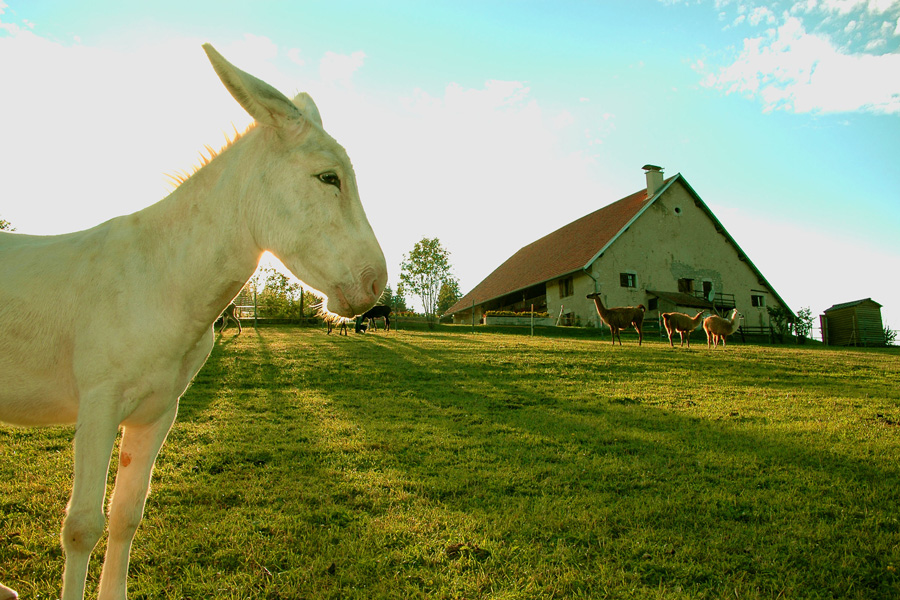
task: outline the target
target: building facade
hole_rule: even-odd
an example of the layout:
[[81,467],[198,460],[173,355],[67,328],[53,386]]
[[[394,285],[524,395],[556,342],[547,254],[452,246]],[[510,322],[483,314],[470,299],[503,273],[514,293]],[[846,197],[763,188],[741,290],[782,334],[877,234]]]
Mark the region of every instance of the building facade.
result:
[[724,313],[735,307],[744,315],[744,329],[767,328],[771,325],[767,307],[788,307],[681,174],[664,180],[661,168],[645,165],[647,187],[567,225],[518,251],[447,311],[457,323],[479,322],[486,310],[546,310],[562,324],[600,327],[593,301],[585,296],[598,291],[606,307],[644,305],[647,309],[645,319],[656,319],[660,313],[676,310],[694,315],[698,310]]

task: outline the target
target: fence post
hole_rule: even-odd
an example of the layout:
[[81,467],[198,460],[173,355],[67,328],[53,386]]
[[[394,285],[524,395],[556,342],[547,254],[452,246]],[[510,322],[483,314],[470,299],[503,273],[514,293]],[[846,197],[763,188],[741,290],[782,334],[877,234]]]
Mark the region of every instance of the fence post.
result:
[[533,337],[534,333],[534,305],[532,302],[531,307],[531,317],[530,321],[531,325],[531,337]]

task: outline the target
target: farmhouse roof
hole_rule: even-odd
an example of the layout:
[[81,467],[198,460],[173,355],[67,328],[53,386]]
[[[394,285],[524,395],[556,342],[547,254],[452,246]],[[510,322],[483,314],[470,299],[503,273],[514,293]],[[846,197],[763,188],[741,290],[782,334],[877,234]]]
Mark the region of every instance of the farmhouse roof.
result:
[[788,307],[761,274],[682,175],[678,173],[662,182],[651,197],[645,188],[610,204],[568,224],[522,248],[503,263],[444,313],[449,315],[557,278],[588,269],[627,229],[631,224],[675,183],[680,183],[712,221],[716,229],[736,248],[740,260],[745,261],[763,285],[770,289],[782,306]]

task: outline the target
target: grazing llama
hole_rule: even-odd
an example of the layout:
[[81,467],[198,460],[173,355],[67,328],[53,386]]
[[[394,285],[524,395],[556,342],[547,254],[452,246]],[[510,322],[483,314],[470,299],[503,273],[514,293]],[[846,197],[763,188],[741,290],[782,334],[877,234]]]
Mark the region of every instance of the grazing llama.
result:
[[[231,65],[207,43],[203,48],[226,89],[255,120],[255,124],[158,203],[84,231],[56,236],[37,236],[0,232],[0,421],[21,426],[74,423],[74,484],[60,536],[65,555],[62,600],[83,599],[90,557],[105,528],[104,504],[110,457],[120,428],[122,432],[115,486],[108,507],[108,538],[98,593],[99,600],[124,600],[131,544],[142,515],[155,460],[176,416],[179,399],[207,358],[214,344],[213,323],[253,273],[264,251],[277,255],[293,274],[326,297],[327,310],[347,318],[363,313],[376,303],[388,281],[384,256],[360,203],[354,171],[344,149],[323,130],[317,108],[308,95],[300,94],[292,101],[267,84]],[[0,600],[18,597],[10,588],[0,585]]]
[[690,347],[690,337],[692,332],[700,326],[704,312],[702,309],[695,317],[691,317],[684,313],[676,312],[663,313],[662,316],[664,325],[667,332],[671,347],[674,347],[672,336],[676,330],[681,338],[681,346],[684,347],[685,337],[687,338],[687,346]]
[[730,318],[724,318],[717,315],[712,315],[703,320],[703,326],[705,332],[706,332],[708,348],[713,347],[717,347],[720,340],[725,348],[727,336],[732,334],[737,331],[741,324],[743,317],[735,307],[732,311]]
[[222,334],[227,327],[229,321],[233,321],[238,326],[238,335],[242,334],[242,326],[239,314],[239,310],[236,304],[233,301],[223,312],[221,316],[222,320],[222,325],[219,333]]
[[612,344],[618,338],[620,346],[622,345],[620,334],[621,330],[626,329],[630,326],[634,326],[639,336],[639,345],[642,345],[642,327],[644,315],[646,308],[642,303],[636,307],[625,307],[605,308],[602,303],[599,293],[593,293],[586,296],[590,299],[593,299],[600,319],[610,327],[612,334]]

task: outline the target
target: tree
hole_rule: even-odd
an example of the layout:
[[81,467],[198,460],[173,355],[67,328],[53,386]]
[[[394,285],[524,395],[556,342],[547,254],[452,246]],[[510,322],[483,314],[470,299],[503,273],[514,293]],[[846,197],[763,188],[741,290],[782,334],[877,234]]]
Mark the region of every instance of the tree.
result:
[[423,237],[408,255],[404,255],[401,265],[401,293],[407,291],[417,296],[421,299],[425,314],[429,321],[433,322],[436,311],[439,294],[442,284],[449,281],[457,281],[451,272],[449,261],[449,252],[442,247],[438,239]]
[[272,318],[288,318],[295,319],[300,318],[311,312],[311,306],[318,304],[321,300],[309,292],[305,291],[300,284],[292,280],[284,274],[271,267],[264,267],[258,273],[263,282],[261,286],[257,287],[257,303],[261,316]]
[[390,306],[393,312],[404,312],[408,310],[404,298],[400,293],[399,288],[397,294],[392,293],[392,289],[388,284],[385,289],[381,297],[378,302],[378,304]]
[[813,319],[811,309],[808,307],[804,307],[798,311],[796,320],[794,324],[795,331],[798,338],[807,338],[813,327]]
[[13,228],[10,222],[0,218],[0,230],[7,231],[15,231],[15,230],[14,226]]
[[793,316],[788,309],[780,306],[772,307],[767,305],[766,309],[779,339],[783,341],[783,336],[791,334],[793,323]]
[[442,315],[460,299],[461,295],[459,289],[458,282],[454,279],[450,279],[443,282],[438,293],[437,308],[437,314]]

